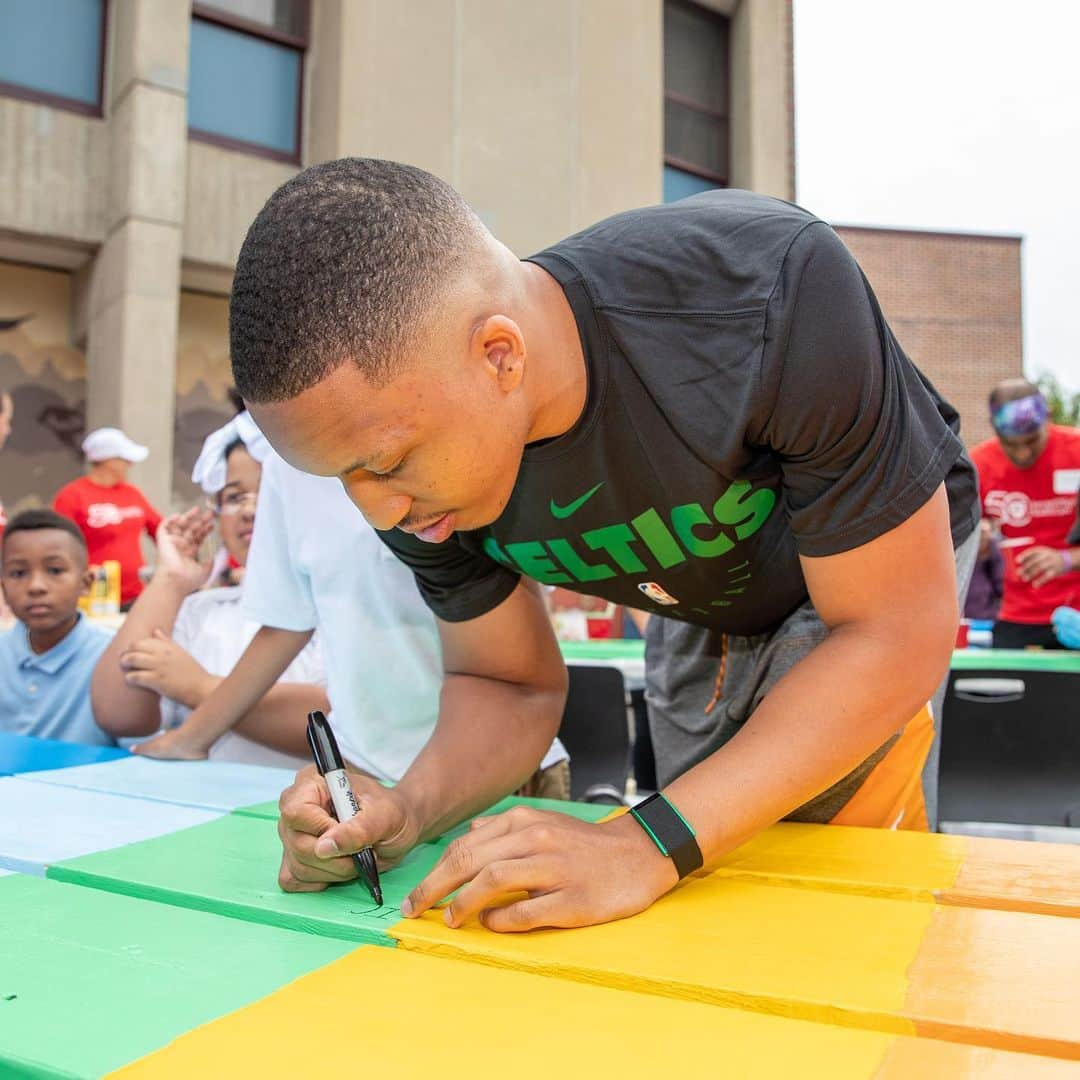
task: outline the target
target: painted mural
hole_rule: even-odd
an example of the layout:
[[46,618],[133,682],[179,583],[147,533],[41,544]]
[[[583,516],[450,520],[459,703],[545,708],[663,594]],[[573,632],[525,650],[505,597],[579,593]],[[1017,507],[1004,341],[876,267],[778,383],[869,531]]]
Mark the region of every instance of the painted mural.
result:
[[0,262],[0,318],[8,329],[0,329],[0,390],[10,394],[15,408],[11,435],[0,455],[0,498],[9,516],[23,509],[49,503],[55,490],[82,473],[82,457],[79,447],[85,430],[86,356],[71,344],[71,274]]
[[173,506],[180,510],[201,498],[201,493],[191,481],[191,472],[205,437],[228,420],[235,412],[229,397],[232,381],[228,347],[228,300],[222,297],[182,290],[180,297],[176,377],[176,424],[174,444]]
[[[72,281],[69,273],[0,262],[0,391],[11,394],[15,410],[12,433],[0,457],[0,501],[9,516],[23,509],[48,504],[56,490],[82,472],[80,444],[85,434],[87,382],[85,353],[72,345]],[[186,291],[180,297],[177,351],[172,510],[184,509],[202,497],[189,478],[205,436],[232,417],[235,410],[230,400],[231,376],[228,354],[228,304],[225,298]]]

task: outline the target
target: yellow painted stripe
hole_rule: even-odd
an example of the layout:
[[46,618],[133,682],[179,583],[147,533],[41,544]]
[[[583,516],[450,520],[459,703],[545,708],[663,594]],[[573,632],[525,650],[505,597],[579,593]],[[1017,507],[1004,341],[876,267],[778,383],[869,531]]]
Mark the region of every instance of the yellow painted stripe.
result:
[[687,882],[645,912],[629,920],[586,929],[511,935],[492,934],[474,923],[453,932],[444,926],[439,912],[393,925],[389,932],[405,948],[638,991],[898,1034],[927,1033],[950,1040],[1080,1058],[1080,921],[1019,913],[940,906],[820,890],[780,888],[716,874]]
[[902,1012],[913,1020],[918,1034],[1000,1048],[1056,1056],[1080,1061],[1080,924],[1078,920],[954,907],[935,908],[928,931],[908,972],[909,992]]
[[1056,1062],[816,1024],[621,991],[367,946],[247,1007],[180,1038],[167,1047],[111,1075],[124,1080],[186,1080],[200,1076],[312,1077],[342,1075],[431,1078],[441,1076],[514,1077],[518,1080],[550,1080],[551,1075],[633,1075],[662,1068],[664,1075],[696,1076],[718,1072],[726,1076],[859,1080],[974,1075],[968,1067],[978,1059],[982,1076],[1054,1080],[1067,1075]]
[[767,830],[721,860],[711,873],[733,878],[891,898],[1075,917],[1080,917],[1080,845],[1059,845],[851,827],[782,823]]
[[938,894],[942,902],[981,907],[1013,908],[1037,913],[1080,917],[1080,845],[1052,844],[965,837],[964,859],[956,880],[951,887],[943,887]]

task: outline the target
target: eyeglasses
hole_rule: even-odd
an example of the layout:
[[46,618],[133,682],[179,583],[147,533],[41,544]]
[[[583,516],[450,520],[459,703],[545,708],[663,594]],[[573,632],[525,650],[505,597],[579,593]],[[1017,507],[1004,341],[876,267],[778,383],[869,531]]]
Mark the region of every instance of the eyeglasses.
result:
[[208,500],[209,507],[215,515],[224,516],[234,516],[242,512],[249,507],[254,510],[256,506],[258,497],[257,492],[245,492],[233,491],[223,496],[218,496],[216,500]]

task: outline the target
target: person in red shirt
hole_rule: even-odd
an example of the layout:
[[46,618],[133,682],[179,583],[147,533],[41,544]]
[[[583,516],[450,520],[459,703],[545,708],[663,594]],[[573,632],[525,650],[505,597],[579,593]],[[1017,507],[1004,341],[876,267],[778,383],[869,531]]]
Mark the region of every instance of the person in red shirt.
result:
[[1067,537],[1075,516],[1080,478],[1080,429],[1047,423],[1048,405],[1037,387],[1024,379],[1009,379],[998,384],[990,395],[990,414],[996,436],[975,447],[971,454],[978,471],[983,515],[996,525],[1005,562],[1005,586],[1001,609],[992,634],[995,648],[1061,647],[1051,627],[1051,613],[1058,607],[1080,605],[1080,547],[1070,546]]
[[121,567],[121,607],[126,610],[143,589],[138,573],[144,563],[140,542],[143,530],[153,539],[163,518],[137,487],[125,482],[131,465],[145,460],[150,450],[133,441],[117,428],[101,428],[90,433],[81,445],[89,466],[88,474],[62,487],[53,498],[53,509],[76,522],[85,536],[91,565],[99,565],[108,560],[117,560]]

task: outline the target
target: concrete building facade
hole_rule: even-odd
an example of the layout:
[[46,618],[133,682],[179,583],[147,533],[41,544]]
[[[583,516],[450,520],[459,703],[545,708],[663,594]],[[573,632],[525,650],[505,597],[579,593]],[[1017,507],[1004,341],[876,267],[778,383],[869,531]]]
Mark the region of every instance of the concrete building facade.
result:
[[961,415],[961,434],[969,448],[992,435],[987,406],[988,391],[1002,378],[1023,376],[1021,264],[1022,240],[1017,236],[988,235],[842,226],[836,230],[862,266],[875,291],[885,315],[905,351]]
[[[132,477],[161,508],[185,506],[194,496],[187,475],[202,437],[230,412],[226,305],[232,268],[248,224],[271,192],[304,165],[346,155],[386,156],[428,168],[456,185],[498,236],[523,255],[619,210],[662,201],[665,175],[665,20],[672,13],[713,20],[723,44],[723,104],[677,103],[693,120],[701,114],[725,143],[726,182],[791,199],[794,195],[791,0],[478,0],[219,0],[97,0],[101,21],[100,95],[72,103],[11,82],[29,76],[0,73],[0,317],[28,316],[16,328],[0,333],[0,386],[16,397],[15,431],[0,461],[0,489],[9,512],[44,500],[81,469],[77,446],[84,428],[118,425],[153,451]],[[252,49],[267,34],[253,65],[292,65],[296,82],[295,146],[275,149],[197,130],[227,118],[237,87],[207,85],[208,72],[222,72],[221,41]]]

